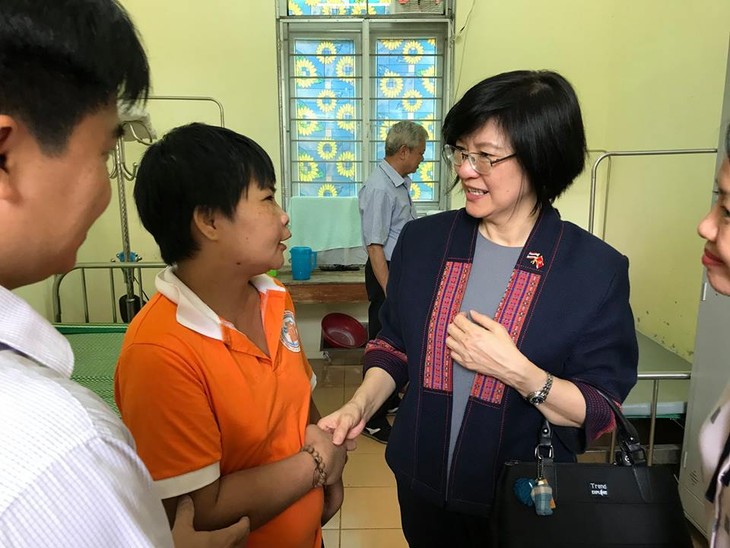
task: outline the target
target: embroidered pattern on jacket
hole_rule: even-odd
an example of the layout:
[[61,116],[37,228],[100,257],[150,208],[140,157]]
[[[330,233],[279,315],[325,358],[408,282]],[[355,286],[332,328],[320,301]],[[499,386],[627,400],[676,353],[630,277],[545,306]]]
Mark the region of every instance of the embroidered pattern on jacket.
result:
[[535,291],[541,278],[541,274],[536,274],[516,269],[512,274],[505,295],[499,305],[494,319],[502,324],[508,331],[515,345],[521,333],[527,313],[535,296]]
[[449,350],[446,346],[447,328],[460,309],[466,289],[467,282],[471,268],[471,263],[447,261],[440,282],[429,324],[424,367],[424,388],[449,392],[453,390],[451,373],[453,365]]
[[[506,328],[516,345],[522,330],[526,316],[534,299],[535,291],[542,275],[515,269],[510,278],[505,294],[496,311],[495,319]],[[480,400],[497,405],[501,404],[505,388],[505,384],[493,377],[477,373],[472,386],[471,396]]]
[[384,351],[393,355],[398,359],[402,361],[407,363],[407,355],[394,347],[388,343],[380,339],[375,339],[369,342],[368,342],[365,349],[365,353],[376,351]]

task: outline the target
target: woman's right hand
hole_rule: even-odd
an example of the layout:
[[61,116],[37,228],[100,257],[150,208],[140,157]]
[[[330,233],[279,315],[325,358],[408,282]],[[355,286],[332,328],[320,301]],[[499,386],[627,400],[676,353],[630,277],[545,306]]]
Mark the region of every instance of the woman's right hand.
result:
[[335,445],[329,432],[323,430],[317,425],[311,424],[306,427],[305,433],[304,446],[308,445],[314,448],[322,458],[327,476],[325,485],[331,485],[337,482],[341,479],[343,469],[347,460],[347,452],[356,449],[356,442],[348,439],[346,443],[339,445]]
[[353,440],[361,433],[365,426],[365,420],[363,410],[351,400],[338,410],[320,419],[318,423],[319,428],[332,434],[332,443],[336,445],[340,445],[347,440]]

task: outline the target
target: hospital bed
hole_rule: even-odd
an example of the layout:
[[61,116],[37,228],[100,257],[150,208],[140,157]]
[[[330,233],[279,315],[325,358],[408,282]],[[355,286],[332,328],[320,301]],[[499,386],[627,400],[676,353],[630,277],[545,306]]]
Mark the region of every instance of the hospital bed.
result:
[[689,382],[691,367],[690,363],[637,331],[637,338],[639,346],[639,380],[623,404],[623,411],[629,417],[651,417],[654,392],[657,391],[655,416],[667,418],[679,418],[686,413],[687,403],[689,392]]
[[96,393],[119,415],[119,412],[114,400],[114,372],[126,329],[126,324],[56,324],[56,328],[68,339],[75,356],[75,362],[72,379]]
[[[127,326],[122,320],[122,305],[117,297],[126,295],[126,281],[131,278],[134,282],[133,291],[146,298],[144,278],[148,280],[148,287],[154,287],[151,278],[165,267],[164,263],[121,263],[80,263],[66,274],[55,276],[52,293],[52,304],[54,325],[69,341],[75,356],[75,364],[72,378],[98,395],[118,414],[118,409],[114,401],[113,379],[116,365]],[[95,297],[89,300],[92,293]]]

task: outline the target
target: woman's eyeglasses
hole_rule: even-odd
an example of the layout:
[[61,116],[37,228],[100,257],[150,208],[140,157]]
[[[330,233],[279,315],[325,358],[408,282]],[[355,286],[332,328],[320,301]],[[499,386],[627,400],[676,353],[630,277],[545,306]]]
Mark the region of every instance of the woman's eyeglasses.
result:
[[489,174],[495,165],[516,156],[515,153],[499,158],[492,159],[486,153],[480,152],[469,152],[449,144],[443,146],[443,157],[455,167],[461,166],[467,159],[471,167],[477,172],[481,174]]

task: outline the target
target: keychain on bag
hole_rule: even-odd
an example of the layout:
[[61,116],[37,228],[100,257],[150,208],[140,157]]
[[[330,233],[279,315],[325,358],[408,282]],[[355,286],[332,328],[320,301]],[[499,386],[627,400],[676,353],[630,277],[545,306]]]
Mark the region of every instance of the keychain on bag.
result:
[[552,488],[544,477],[543,466],[543,456],[538,452],[537,467],[537,477],[535,486],[531,489],[531,494],[535,507],[536,513],[541,516],[552,515],[555,504]]
[[[540,444],[535,450],[537,461],[537,475],[536,479],[520,478],[516,480],[513,488],[518,500],[529,507],[534,506],[536,511],[537,515],[544,516],[552,515],[556,505],[553,495],[552,487],[544,476],[543,463],[544,458],[540,452]],[[549,448],[548,459],[552,461],[552,447]]]

